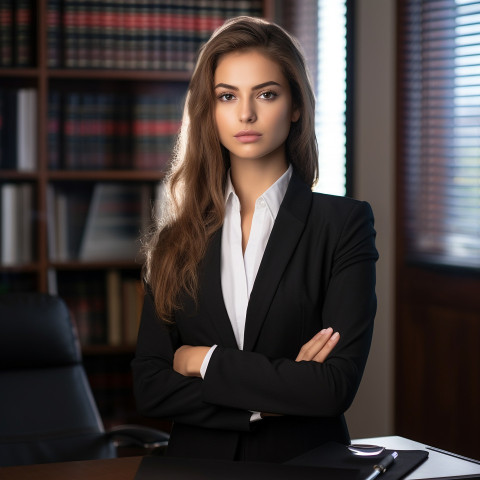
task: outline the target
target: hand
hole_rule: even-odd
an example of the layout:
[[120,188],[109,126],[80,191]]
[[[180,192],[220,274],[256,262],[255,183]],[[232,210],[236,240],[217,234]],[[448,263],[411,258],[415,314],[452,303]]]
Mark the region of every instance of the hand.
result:
[[175,351],[174,357],[173,368],[177,373],[186,376],[192,376],[201,377],[200,369],[204,359],[210,348],[202,346],[196,347],[194,346],[184,345]]
[[333,333],[333,328],[328,328],[322,330],[316,334],[313,338],[303,345],[296,359],[297,362],[302,361],[315,361],[321,363],[323,363],[331,352],[340,339],[340,336],[338,332]]

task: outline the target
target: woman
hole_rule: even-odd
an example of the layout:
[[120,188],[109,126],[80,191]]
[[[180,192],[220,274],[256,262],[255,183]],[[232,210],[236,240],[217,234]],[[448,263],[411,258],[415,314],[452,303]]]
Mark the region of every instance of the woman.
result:
[[223,25],[202,49],[188,90],[182,127],[168,184],[171,193],[168,213],[148,243],[145,273],[147,289],[133,368],[135,393],[139,410],[146,415],[174,420],[168,452],[172,456],[283,462],[328,441],[349,442],[349,438],[343,415],[355,396],[369,352],[376,306],[375,287],[375,234],[371,209],[365,202],[314,193],[310,190],[317,178],[317,153],[314,126],[314,99],[305,63],[297,42],[277,25],[242,16]]

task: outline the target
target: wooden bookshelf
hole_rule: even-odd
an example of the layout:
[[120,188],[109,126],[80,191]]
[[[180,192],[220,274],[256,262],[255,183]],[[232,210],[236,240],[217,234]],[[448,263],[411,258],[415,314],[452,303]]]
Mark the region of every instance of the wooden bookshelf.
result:
[[[107,288],[106,279],[98,292],[92,294],[85,286],[109,275],[130,284],[132,279],[140,279],[141,256],[120,259],[84,260],[78,258],[52,259],[52,212],[48,197],[52,193],[88,190],[93,192],[98,184],[146,185],[153,191],[164,175],[164,168],[136,168],[133,160],[128,167],[116,168],[115,162],[110,168],[65,168],[65,150],[60,152],[59,168],[52,168],[52,122],[58,121],[60,129],[66,128],[64,111],[55,119],[51,113],[51,94],[58,91],[63,101],[73,94],[92,95],[100,102],[103,96],[112,93],[121,96],[149,94],[161,98],[171,86],[179,85],[185,92],[191,72],[187,69],[161,69],[69,68],[63,65],[51,67],[48,8],[55,4],[65,7],[66,0],[31,0],[31,57],[29,66],[6,65],[3,56],[0,65],[0,93],[22,89],[34,89],[36,93],[36,123],[35,168],[26,171],[5,165],[5,146],[0,128],[0,190],[6,184],[31,186],[32,197],[30,214],[30,257],[28,261],[5,262],[0,255],[0,291],[25,290],[46,292],[57,291],[65,300],[75,315],[75,303],[79,298],[72,300],[72,291],[78,290],[78,297],[83,293],[88,306],[89,297],[97,297],[99,303],[104,302],[99,314],[106,323]],[[103,377],[99,370],[104,367],[109,371],[115,369],[121,390],[116,401],[122,402],[122,397],[126,406],[123,415],[110,414],[107,407],[102,414],[107,425],[133,420],[133,401],[131,396],[129,360],[133,357],[134,343],[131,339],[111,344],[106,334],[103,341],[82,344],[87,371],[94,381],[94,394]],[[252,0],[252,4],[260,9],[262,16],[274,19],[274,0]],[[99,396],[112,398],[101,386]],[[65,31],[58,41],[65,48]],[[0,231],[0,241],[4,241],[5,232]],[[2,127],[11,119],[3,118]],[[133,109],[137,104],[133,103],[128,108]],[[215,15],[221,15],[223,11],[216,11]],[[220,7],[221,2],[211,2]],[[63,226],[54,224],[56,230]],[[236,2],[227,2],[231,7]]]

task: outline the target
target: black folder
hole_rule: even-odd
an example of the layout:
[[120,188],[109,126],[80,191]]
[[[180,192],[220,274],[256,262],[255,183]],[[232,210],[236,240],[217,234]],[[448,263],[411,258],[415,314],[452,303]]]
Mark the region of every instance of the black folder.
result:
[[[373,472],[373,467],[380,462],[383,457],[393,452],[394,450],[385,450],[381,454],[374,456],[362,456],[354,455],[345,445],[333,442],[329,442],[292,460],[286,463],[292,465],[332,467],[336,467],[340,466],[343,468],[356,469],[361,473],[360,478],[365,479]],[[379,480],[397,480],[402,478],[414,470],[428,458],[428,452],[424,450],[395,450],[399,455],[388,470],[379,477]]]

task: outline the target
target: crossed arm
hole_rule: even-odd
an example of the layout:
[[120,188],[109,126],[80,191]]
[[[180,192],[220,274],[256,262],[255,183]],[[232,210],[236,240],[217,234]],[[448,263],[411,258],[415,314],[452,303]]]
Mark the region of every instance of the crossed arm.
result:
[[[313,361],[323,363],[341,338],[338,332],[334,333],[332,328],[323,329],[302,346],[296,358],[296,362],[305,361]],[[210,348],[206,346],[194,346],[184,345],[175,351],[173,367],[176,372],[186,376],[200,377],[200,368],[206,355]]]
[[[324,362],[339,340],[340,336],[338,332],[334,333],[332,328],[323,329],[302,346],[296,358],[296,362],[305,361],[315,361],[320,363]],[[175,351],[173,367],[176,372],[186,376],[193,376],[200,377],[200,369],[204,359],[210,347],[184,345]],[[277,416],[277,414],[273,414],[262,412],[262,417],[267,416]]]

